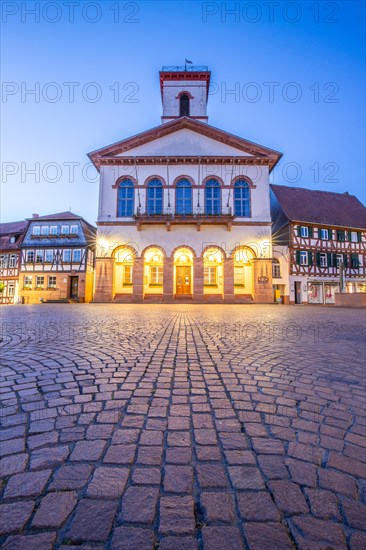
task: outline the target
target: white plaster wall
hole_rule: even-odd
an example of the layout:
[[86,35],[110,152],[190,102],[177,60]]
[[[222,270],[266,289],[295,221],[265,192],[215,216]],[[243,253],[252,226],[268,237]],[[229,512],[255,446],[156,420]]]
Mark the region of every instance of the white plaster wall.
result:
[[[167,167],[163,165],[150,166],[141,166],[137,168],[121,166],[101,166],[101,173],[99,210],[98,221],[122,221],[122,218],[117,218],[117,190],[112,187],[120,176],[131,176],[137,179],[140,185],[144,183],[148,177],[155,176],[161,178],[171,186],[177,177],[190,176],[195,183],[201,183],[207,176],[218,177],[223,181],[222,192],[222,206],[225,211],[228,202],[233,213],[233,190],[225,189],[231,182],[234,177],[241,175],[248,176],[257,188],[251,190],[251,205],[252,209],[250,218],[243,218],[242,221],[270,222],[269,186],[268,177],[269,173],[268,166],[244,166],[216,165],[212,164],[203,166],[182,164],[169,167],[169,177]],[[138,207],[140,198],[142,212],[146,211],[146,189],[135,190],[135,213]],[[198,189],[193,189],[193,210],[197,210],[198,202]],[[167,186],[164,190],[164,209],[168,208],[168,189]],[[169,190],[171,205],[174,209],[175,200],[174,189]],[[204,207],[204,189],[201,185],[200,192],[200,206]]]
[[179,99],[176,97],[182,92],[189,92],[193,98],[190,101],[190,116],[207,116],[207,83],[204,81],[165,81],[163,87],[163,116],[179,116]]
[[234,147],[229,146],[213,139],[186,128],[184,128],[165,136],[161,137],[130,150],[121,153],[116,156],[158,156],[175,155],[198,156],[210,155],[225,156],[252,157],[252,155],[239,150]]

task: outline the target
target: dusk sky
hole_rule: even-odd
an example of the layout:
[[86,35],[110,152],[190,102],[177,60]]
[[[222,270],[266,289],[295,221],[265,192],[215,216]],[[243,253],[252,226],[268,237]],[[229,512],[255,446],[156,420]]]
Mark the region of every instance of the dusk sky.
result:
[[1,222],[30,218],[32,213],[47,214],[71,209],[95,224],[98,205],[98,176],[87,157],[87,153],[160,124],[161,104],[158,73],[163,65],[182,65],[185,58],[198,65],[207,65],[211,71],[211,91],[208,104],[209,124],[281,152],[285,154],[271,175],[274,183],[354,194],[365,203],[365,71],[365,2],[348,0],[344,2],[116,2],[2,2],[2,50],[1,149],[2,177]]

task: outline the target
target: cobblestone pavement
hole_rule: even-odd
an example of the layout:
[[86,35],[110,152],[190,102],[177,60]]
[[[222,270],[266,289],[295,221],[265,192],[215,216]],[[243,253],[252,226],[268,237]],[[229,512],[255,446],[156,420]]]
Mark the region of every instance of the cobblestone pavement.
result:
[[87,549],[138,550],[261,550],[366,548],[365,517],[365,316],[358,310],[295,306],[73,305],[45,305],[3,307],[1,445],[1,476],[0,547],[9,550]]

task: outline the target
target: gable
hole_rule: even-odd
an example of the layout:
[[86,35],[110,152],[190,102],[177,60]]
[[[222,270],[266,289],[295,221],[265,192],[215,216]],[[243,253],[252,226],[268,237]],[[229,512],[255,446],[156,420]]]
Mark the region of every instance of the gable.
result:
[[181,117],[177,119],[90,153],[88,155],[97,168],[102,164],[107,164],[116,160],[126,158],[162,156],[189,156],[193,157],[204,156],[214,156],[251,158],[265,161],[272,169],[281,157],[281,153],[249,141],[209,125],[187,117]]
[[189,129],[180,129],[166,136],[161,137],[148,142],[142,145],[121,153],[116,156],[127,156],[134,155],[151,156],[155,155],[160,156],[202,156],[207,155],[216,156],[254,156],[243,151],[218,141],[211,137],[200,134]]

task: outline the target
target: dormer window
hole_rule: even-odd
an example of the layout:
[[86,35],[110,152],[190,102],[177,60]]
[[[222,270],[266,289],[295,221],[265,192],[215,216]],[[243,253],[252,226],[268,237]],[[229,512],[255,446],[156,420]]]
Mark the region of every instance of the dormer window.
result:
[[179,112],[179,116],[189,116],[190,114],[190,100],[188,94],[184,93],[180,96],[179,101],[179,106],[180,104]]
[[41,235],[40,234],[40,228],[41,230],[40,226],[33,226],[32,231],[32,235],[37,236]]
[[14,244],[16,241],[16,240],[15,236],[10,236],[9,241],[10,244]]

